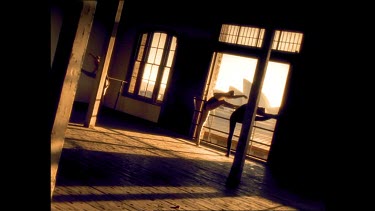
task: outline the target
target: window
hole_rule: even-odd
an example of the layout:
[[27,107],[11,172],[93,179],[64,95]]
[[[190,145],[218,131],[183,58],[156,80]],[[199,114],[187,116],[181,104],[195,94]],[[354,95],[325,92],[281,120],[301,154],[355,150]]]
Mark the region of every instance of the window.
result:
[[241,45],[256,47],[260,48],[263,40],[265,29],[250,27],[223,24],[221,30],[219,38],[219,41],[229,43]]
[[[265,29],[261,28],[250,27],[234,25],[223,24],[220,32],[219,41],[222,42],[240,45],[255,47],[260,48],[262,45]],[[300,51],[303,35],[302,33],[286,31],[275,30],[275,34],[272,46],[272,50],[282,51],[286,52],[299,53]]]
[[301,46],[303,34],[294,32],[282,31],[276,30],[272,47],[273,50],[277,50],[282,51],[299,53]]
[[127,92],[131,95],[144,99],[149,100],[154,103],[159,103],[163,101],[174,59],[174,57],[177,45],[177,37],[165,33],[157,32],[152,33],[145,33],[141,35],[141,39],[134,60],[129,86]]

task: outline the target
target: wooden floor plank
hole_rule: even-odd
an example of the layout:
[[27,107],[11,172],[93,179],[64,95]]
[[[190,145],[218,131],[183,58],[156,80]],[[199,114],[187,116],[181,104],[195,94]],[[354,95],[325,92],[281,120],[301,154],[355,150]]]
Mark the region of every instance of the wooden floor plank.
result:
[[136,130],[132,128],[116,128],[97,126],[93,128],[86,128],[79,125],[70,124],[66,132],[66,139],[59,166],[55,190],[51,202],[51,210],[267,210],[325,210],[322,202],[318,200],[305,199],[277,186],[266,177],[266,166],[258,162],[246,160],[244,171],[240,186],[234,190],[225,187],[225,183],[233,161],[233,157],[226,157],[222,151],[203,146],[196,146],[193,141],[157,131],[150,132],[150,128]]

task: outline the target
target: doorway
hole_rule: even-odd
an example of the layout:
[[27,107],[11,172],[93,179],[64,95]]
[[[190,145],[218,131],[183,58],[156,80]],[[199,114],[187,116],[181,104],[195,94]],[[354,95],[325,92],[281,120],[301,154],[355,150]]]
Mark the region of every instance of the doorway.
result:
[[[202,99],[207,99],[212,96],[214,92],[226,92],[230,90],[234,90],[235,94],[249,96],[258,59],[253,57],[216,52],[213,56],[209,76],[206,82],[205,92]],[[280,110],[290,68],[290,64],[277,62],[270,60],[267,69],[260,95],[258,106],[265,108],[265,112],[271,114],[278,114]],[[202,129],[203,137],[201,141],[222,147],[226,147],[227,138],[229,130],[229,118],[234,109],[221,106],[211,112],[205,124]],[[277,119],[270,119],[265,121],[255,121],[251,133],[247,155],[253,157],[266,161],[267,160]],[[232,141],[232,150],[236,148],[242,125],[241,123],[237,123],[235,129]],[[240,105],[246,104],[249,100],[242,98],[235,99],[227,99],[227,101],[233,104]],[[197,112],[200,112],[198,107]]]

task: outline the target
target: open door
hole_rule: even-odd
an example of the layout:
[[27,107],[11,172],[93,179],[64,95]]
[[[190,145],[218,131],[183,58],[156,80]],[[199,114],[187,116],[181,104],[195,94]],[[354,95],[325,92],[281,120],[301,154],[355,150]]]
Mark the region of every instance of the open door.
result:
[[[257,58],[246,56],[235,55],[219,52],[215,52],[212,59],[212,64],[205,88],[204,95],[200,98],[195,98],[196,106],[196,116],[194,124],[195,128],[199,120],[199,113],[201,112],[203,102],[212,96],[214,92],[226,92],[230,90],[234,90],[235,94],[239,95],[243,94],[249,96],[257,62]],[[266,113],[274,114],[278,114],[280,109],[289,73],[290,65],[285,63],[274,62],[270,61],[265,76],[258,106],[265,108]],[[202,129],[203,137],[200,141],[224,147],[227,147],[227,140],[229,129],[229,118],[234,109],[228,108],[222,106],[210,112],[208,119]],[[270,119],[265,121],[255,121],[254,126],[251,132],[250,145],[247,152],[248,155],[263,160],[267,160],[277,119]],[[232,150],[236,148],[242,125],[241,123],[237,123],[232,142]],[[247,103],[247,99],[241,98],[235,99],[227,99],[227,101],[240,106]],[[194,133],[193,138],[197,135]]]

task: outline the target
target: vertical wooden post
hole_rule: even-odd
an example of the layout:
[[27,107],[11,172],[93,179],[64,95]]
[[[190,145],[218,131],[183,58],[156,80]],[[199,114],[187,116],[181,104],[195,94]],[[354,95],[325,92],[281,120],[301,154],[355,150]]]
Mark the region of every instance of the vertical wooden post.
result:
[[250,137],[253,126],[254,121],[261,91],[271,51],[273,39],[273,32],[267,32],[266,30],[263,47],[258,61],[250,94],[246,108],[244,120],[243,119],[240,135],[237,146],[233,164],[232,165],[230,173],[225,184],[229,187],[233,187],[237,186],[240,182],[242,174],[244,164],[249,144]]
[[117,31],[121,16],[124,2],[123,0],[120,0],[115,18],[115,22],[113,28],[112,33],[107,51],[105,58],[104,64],[102,69],[99,68],[97,72],[96,82],[94,86],[89,105],[85,120],[84,126],[87,127],[94,127],[96,123],[97,119],[97,116],[99,108],[103,95],[104,85],[105,83],[112,54],[116,37]]
[[83,1],[83,6],[81,14],[72,48],[72,50],[62,88],[53,126],[51,133],[51,197],[52,197],[55,185],[57,170],[64,142],[66,129],[67,127],[72,109],[78,82],[80,76],[83,60],[86,50],[90,34],[95,11],[96,9],[96,1]]

